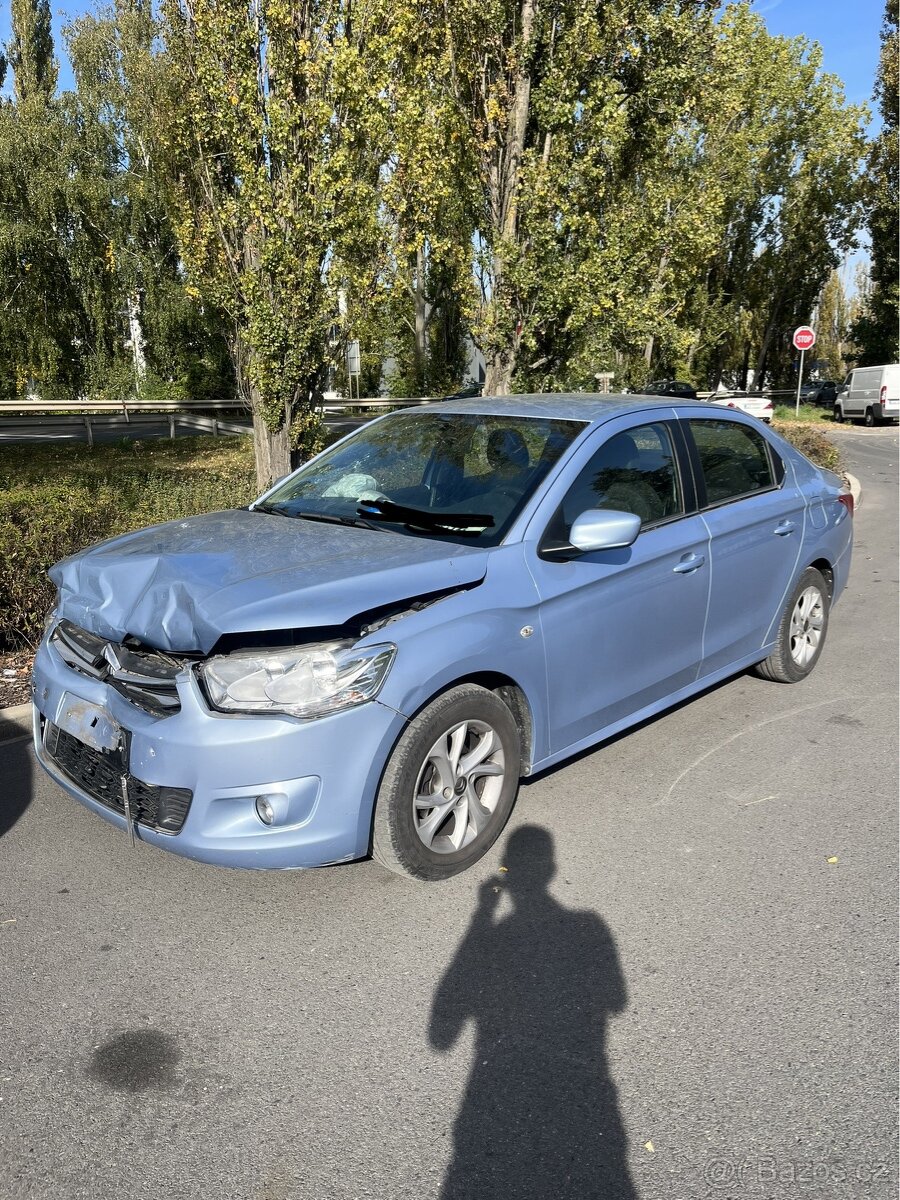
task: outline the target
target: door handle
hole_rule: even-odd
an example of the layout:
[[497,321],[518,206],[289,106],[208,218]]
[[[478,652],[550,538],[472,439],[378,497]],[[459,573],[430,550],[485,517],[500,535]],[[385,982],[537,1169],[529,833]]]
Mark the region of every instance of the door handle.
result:
[[795,523],[789,520],[785,520],[775,527],[774,533],[779,536],[785,536],[790,534],[794,531],[796,527]]
[[684,556],[678,564],[673,569],[675,573],[687,574],[696,570],[704,564],[705,560],[705,556],[692,553]]

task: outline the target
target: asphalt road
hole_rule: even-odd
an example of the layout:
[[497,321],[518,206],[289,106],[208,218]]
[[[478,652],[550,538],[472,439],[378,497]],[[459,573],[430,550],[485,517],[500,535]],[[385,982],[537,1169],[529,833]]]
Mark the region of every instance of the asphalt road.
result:
[[127,841],[37,775],[24,742],[0,747],[0,1197],[246,1200],[479,1200],[483,1197],[671,1200],[895,1197],[897,669],[897,434],[891,430],[845,430],[835,433],[864,489],[851,585],[834,613],[824,656],[810,680],[791,688],[743,676],[524,786],[507,836],[478,868],[441,887],[414,886],[367,863],[309,873],[245,873],[202,867]]

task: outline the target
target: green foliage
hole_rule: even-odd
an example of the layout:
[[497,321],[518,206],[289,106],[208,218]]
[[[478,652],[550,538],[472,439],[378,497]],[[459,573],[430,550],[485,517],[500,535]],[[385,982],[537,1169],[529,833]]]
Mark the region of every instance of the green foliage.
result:
[[235,331],[234,350],[240,385],[253,406],[258,475],[262,484],[287,469],[291,428],[314,429],[314,421],[294,426],[295,411],[312,408],[322,387],[341,299],[352,305],[371,288],[378,240],[376,190],[383,149],[383,85],[378,31],[349,0],[196,0],[165,0],[163,32],[170,75],[167,104],[154,151],[173,179],[173,207],[182,257],[201,296]]
[[859,349],[858,365],[878,365],[900,361],[898,334],[900,330],[900,307],[898,303],[898,253],[897,220],[900,201],[900,143],[898,137],[898,0],[887,0],[881,37],[881,50],[875,93],[880,105],[882,124],[880,131],[870,145],[863,192],[870,240],[870,287],[866,295],[864,308],[853,326],[852,337]]
[[885,125],[860,182],[864,108],[847,104],[839,80],[823,71],[820,49],[806,39],[773,37],[747,0],[722,7],[712,0],[553,0],[365,0],[162,0],[157,12],[142,0],[124,0],[73,21],[66,33],[77,89],[56,96],[48,0],[13,0],[14,100],[0,100],[0,391],[7,395],[214,398],[236,390],[252,409],[259,483],[287,470],[292,447],[309,454],[321,437],[314,410],[327,387],[346,388],[345,346],[360,341],[365,392],[377,390],[387,369],[391,392],[417,395],[455,390],[463,381],[467,336],[485,352],[488,391],[592,389],[597,372],[613,371],[616,388],[670,375],[710,387],[793,383],[792,328],[831,304],[828,360],[839,375],[846,321],[828,281],[868,210],[874,258],[870,301],[855,330],[865,355],[889,359],[883,332],[896,324],[896,0],[888,0],[879,88]]
[[247,503],[256,495],[251,448],[248,439],[181,439],[175,441],[131,442],[121,446],[67,447],[16,446],[0,448],[0,647],[9,649],[36,644],[44,617],[53,602],[53,588],[46,576],[49,565],[101,539],[160,522]]

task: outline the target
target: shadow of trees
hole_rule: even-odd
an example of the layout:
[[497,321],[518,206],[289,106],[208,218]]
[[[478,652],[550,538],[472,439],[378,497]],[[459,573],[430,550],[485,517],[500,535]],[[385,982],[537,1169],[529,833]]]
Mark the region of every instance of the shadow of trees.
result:
[[[430,1044],[441,1052],[451,1049],[469,1020],[476,1026],[475,1056],[466,1094],[454,1126],[454,1156],[441,1189],[441,1200],[475,1200],[490,1196],[562,1200],[634,1200],[636,1193],[627,1165],[627,1142],[605,1053],[607,1017],[626,1005],[626,989],[613,937],[596,914],[571,910],[558,903],[547,890],[555,871],[552,837],[538,826],[524,826],[510,835],[504,860],[508,868],[501,887],[496,881],[482,885],[478,910],[435,995],[429,1029]],[[504,917],[497,914],[505,893],[512,900],[512,911]]]

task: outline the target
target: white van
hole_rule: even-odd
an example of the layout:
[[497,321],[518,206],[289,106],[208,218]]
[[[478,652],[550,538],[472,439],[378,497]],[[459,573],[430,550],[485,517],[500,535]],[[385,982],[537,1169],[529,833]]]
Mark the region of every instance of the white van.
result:
[[846,419],[864,419],[866,426],[872,426],[883,419],[897,423],[900,418],[900,364],[857,368],[849,373],[841,391],[836,396],[833,412],[835,420],[840,422]]

